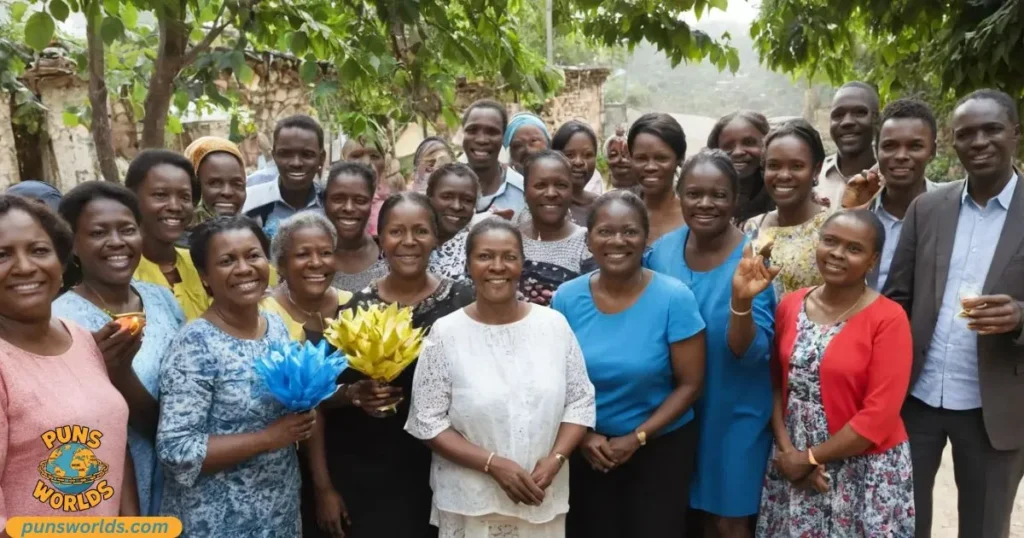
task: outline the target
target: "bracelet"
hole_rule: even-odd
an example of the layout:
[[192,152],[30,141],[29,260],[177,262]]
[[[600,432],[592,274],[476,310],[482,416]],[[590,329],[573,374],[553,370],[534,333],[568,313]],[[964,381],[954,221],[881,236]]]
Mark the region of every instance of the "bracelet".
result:
[[558,461],[561,467],[563,465],[567,462],[567,458],[563,454],[556,452],[552,454]]
[[488,473],[492,461],[495,456],[495,452],[491,452],[487,460],[483,469],[483,473]]
[[815,458],[811,449],[809,447],[806,452],[807,452],[809,462],[811,465],[818,466],[819,464]]
[[741,317],[750,315],[752,312],[752,307],[746,311],[740,312],[734,309],[732,303],[731,299],[730,302],[730,312],[734,315],[739,316]]

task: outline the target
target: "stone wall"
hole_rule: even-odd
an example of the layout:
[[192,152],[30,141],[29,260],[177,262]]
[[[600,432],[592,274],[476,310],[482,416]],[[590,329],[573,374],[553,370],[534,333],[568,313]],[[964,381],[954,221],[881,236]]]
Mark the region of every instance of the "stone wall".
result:
[[0,190],[5,190],[9,185],[21,181],[15,145],[15,138],[11,118],[10,97],[6,92],[0,91]]

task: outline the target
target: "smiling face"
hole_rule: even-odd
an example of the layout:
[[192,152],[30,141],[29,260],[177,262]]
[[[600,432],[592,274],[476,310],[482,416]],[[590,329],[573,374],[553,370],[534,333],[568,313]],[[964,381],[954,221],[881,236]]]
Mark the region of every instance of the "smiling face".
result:
[[509,152],[510,162],[516,169],[520,169],[526,158],[529,155],[548,148],[548,139],[544,132],[538,127],[533,125],[522,125],[516,131],[511,140],[509,147]]
[[142,248],[142,237],[136,218],[129,208],[117,201],[110,199],[99,198],[86,203],[77,219],[73,250],[79,261],[83,274],[86,278],[114,286],[128,285],[141,258]]
[[625,140],[618,140],[612,142],[607,145],[607,154],[606,156],[611,176],[613,187],[617,189],[624,189],[633,187],[637,183],[633,168],[632,161]]
[[463,148],[469,165],[475,169],[486,169],[494,166],[498,161],[504,132],[501,114],[495,109],[488,107],[476,107],[469,113],[463,126]]
[[275,140],[273,152],[274,161],[278,168],[281,189],[290,192],[308,192],[323,165],[326,154],[320,146],[316,132],[300,127],[288,127],[281,129]]
[[438,179],[430,198],[431,203],[438,215],[441,234],[446,237],[452,237],[468,225],[475,213],[475,207],[477,195],[477,187],[472,179],[456,174],[449,173]]
[[746,179],[754,175],[760,167],[763,153],[763,143],[765,135],[758,130],[753,124],[741,117],[736,117],[723,127],[718,139],[719,148],[729,154],[735,168],[741,180]]
[[528,178],[525,184],[525,196],[528,208],[533,221],[551,227],[557,226],[566,220],[572,200],[573,186],[570,170],[561,162],[552,158],[544,158],[533,161],[528,172]]
[[235,229],[218,233],[210,238],[207,250],[207,267],[203,268],[202,279],[217,303],[231,307],[248,307],[258,304],[267,288],[270,270],[267,258],[259,239],[249,229]]
[[335,226],[340,240],[352,241],[363,236],[370,215],[373,195],[365,179],[355,175],[341,174],[330,180],[326,187],[324,208],[325,214]]
[[1002,181],[1009,177],[1012,169],[1013,157],[1019,144],[1020,134],[1020,127],[1013,124],[1007,114],[997,102],[991,99],[981,98],[970,100],[957,107],[952,117],[953,141],[955,150],[969,177],[995,181]]
[[313,225],[293,232],[290,246],[280,261],[280,272],[290,291],[298,296],[309,297],[322,297],[330,286],[335,273],[335,249],[330,235],[320,228]]
[[795,136],[782,136],[773,140],[765,150],[765,185],[770,196],[778,207],[786,209],[799,207],[811,196],[814,180],[820,170],[820,165],[814,169],[811,150],[803,140]]
[[645,196],[661,196],[672,189],[675,173],[680,163],[680,159],[668,144],[653,134],[643,132],[636,135],[631,155],[634,173]]
[[0,316],[24,322],[50,320],[51,304],[58,293],[61,285],[63,269],[53,243],[40,223],[23,210],[14,209],[0,217]]
[[425,273],[429,264],[429,258],[438,241],[431,221],[432,216],[429,210],[413,202],[403,201],[391,208],[384,227],[380,232],[380,245],[392,273],[397,276],[407,278],[417,278]]
[[164,244],[172,244],[178,240],[184,232],[187,223],[191,222],[194,211],[191,180],[188,173],[174,165],[162,164],[151,168],[139,186],[137,192],[143,217],[142,224],[144,235]]
[[474,283],[477,301],[495,304],[511,303],[516,300],[519,282],[523,268],[522,245],[514,234],[508,230],[500,229],[491,229],[476,236],[468,260],[468,273]]
[[375,146],[369,145],[364,145],[356,143],[356,147],[350,151],[346,159],[353,161],[360,162],[369,166],[375,170],[378,178],[385,178],[385,165],[386,163],[384,155]]
[[871,147],[873,135],[873,125],[877,111],[877,106],[874,97],[865,89],[854,87],[848,87],[838,91],[834,97],[830,114],[830,134],[838,150],[840,155],[860,155],[871,151]]
[[[424,149],[417,165],[417,174],[422,177],[428,177],[440,167],[453,161],[451,153],[446,146],[438,142],[434,142]],[[381,159],[382,163],[383,166],[383,159]]]
[[875,231],[869,224],[857,218],[847,215],[840,215],[830,220],[820,231],[820,240],[816,250],[816,260],[817,266],[827,285],[844,287],[863,283],[868,273],[876,265],[881,254],[875,251]]
[[613,200],[598,207],[593,219],[594,225],[588,232],[587,243],[602,273],[624,277],[632,275],[641,270],[642,258],[647,243],[647,235],[644,231],[642,218],[635,208],[619,200]]
[[593,140],[586,133],[578,132],[570,138],[562,152],[571,163],[571,176],[576,192],[582,191],[593,175],[596,167],[597,148]]
[[705,162],[696,166],[681,179],[680,205],[685,222],[694,234],[708,238],[716,237],[727,230],[731,225],[731,219],[736,202],[736,196],[729,178],[711,163]]
[[935,155],[936,148],[935,137],[927,121],[917,118],[891,118],[883,123],[879,132],[878,157],[879,170],[884,178],[888,187],[906,189],[924,182],[927,165]]
[[230,216],[237,215],[243,207],[246,197],[246,174],[241,162],[232,154],[224,152],[215,152],[202,159],[197,172],[201,187],[201,198],[205,206],[219,216]]

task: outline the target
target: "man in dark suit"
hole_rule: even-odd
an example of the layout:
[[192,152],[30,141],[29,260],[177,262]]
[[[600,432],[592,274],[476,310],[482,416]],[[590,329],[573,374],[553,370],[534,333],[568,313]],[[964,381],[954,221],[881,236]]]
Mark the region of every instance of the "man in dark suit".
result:
[[1024,471],[1024,337],[1022,333],[1022,302],[1024,298],[1024,182],[1012,165],[1021,134],[1016,103],[1006,93],[980,89],[961,100],[952,116],[954,146],[968,178],[919,196],[909,207],[884,293],[904,307],[911,319],[914,344],[914,358],[910,391],[903,412],[912,451],[918,538],[931,537],[932,490],[947,438],[951,442],[958,493],[959,531],[960,538],[1007,538],[1014,499]]

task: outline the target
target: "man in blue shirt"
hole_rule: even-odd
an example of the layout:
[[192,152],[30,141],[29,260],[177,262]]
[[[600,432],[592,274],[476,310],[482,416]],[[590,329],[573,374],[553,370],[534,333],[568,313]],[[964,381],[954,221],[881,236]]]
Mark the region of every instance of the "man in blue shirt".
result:
[[476,210],[480,213],[487,211],[499,212],[512,219],[523,210],[526,204],[523,188],[523,177],[513,169],[503,166],[499,161],[504,135],[508,122],[507,113],[503,105],[491,100],[478,100],[469,106],[463,116],[463,148],[468,164],[478,176],[480,187]]

